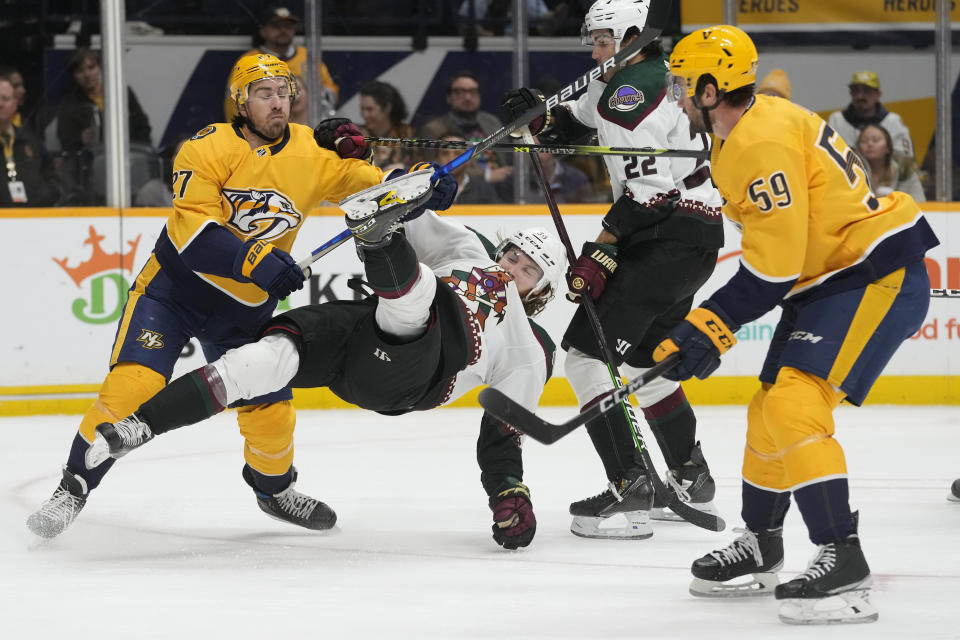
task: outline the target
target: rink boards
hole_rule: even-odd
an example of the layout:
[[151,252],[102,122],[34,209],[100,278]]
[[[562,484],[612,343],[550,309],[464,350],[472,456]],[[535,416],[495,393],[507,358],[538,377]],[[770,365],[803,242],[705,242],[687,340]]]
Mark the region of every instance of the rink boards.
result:
[[[0,416],[84,412],[107,370],[108,357],[127,290],[149,255],[169,210],[156,209],[77,208],[73,209],[34,209],[0,212],[9,241],[0,257],[8,309],[0,352]],[[960,404],[960,299],[933,299],[923,329],[899,350],[867,401],[874,403],[917,404]],[[746,401],[756,387],[756,375],[779,315],[777,309],[738,331],[738,345],[724,357],[720,370],[708,380],[684,384],[694,403],[738,404]],[[924,209],[943,244],[927,254],[932,287],[960,287],[960,203],[926,203]],[[355,295],[345,283],[363,269],[349,243],[317,262],[309,284],[280,306],[286,308],[335,299],[350,299]],[[456,206],[447,213],[495,240],[498,231],[537,225],[553,228],[543,205],[509,206]],[[293,254],[297,259],[343,230],[342,213],[331,206],[314,211],[298,237]],[[575,247],[596,235],[606,204],[562,206],[564,218]],[[739,236],[728,224],[725,245],[714,274],[700,292],[706,298],[738,269]],[[574,307],[559,296],[538,319],[557,342],[560,338]],[[576,402],[565,379],[560,351],[554,377],[545,388],[542,405],[571,405]],[[348,407],[324,389],[297,391],[297,405],[303,408]],[[204,364],[195,344],[182,355],[175,373],[179,374]],[[475,405],[475,393],[460,400],[459,405]]]

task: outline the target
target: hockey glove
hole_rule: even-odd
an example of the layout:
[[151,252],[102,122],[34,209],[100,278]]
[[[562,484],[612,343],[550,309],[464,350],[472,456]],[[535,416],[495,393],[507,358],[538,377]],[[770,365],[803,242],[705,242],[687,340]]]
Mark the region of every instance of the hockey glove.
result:
[[242,282],[252,282],[272,296],[278,299],[284,299],[291,293],[302,288],[305,280],[305,274],[288,253],[262,240],[250,240],[244,244],[234,263],[233,268],[235,278]]
[[[511,122],[522,116],[525,112],[545,101],[543,94],[537,89],[519,88],[505,93],[502,99],[501,107],[505,122]],[[527,126],[533,136],[546,131],[552,126],[552,112],[548,109],[543,115],[534,118]],[[509,133],[514,137],[521,137],[523,133],[519,130]]]
[[346,118],[330,118],[320,122],[314,130],[314,138],[318,146],[337,152],[342,159],[359,159],[366,160],[370,158],[372,150],[366,142],[362,133],[352,121]]
[[[423,206],[415,209],[401,219],[405,222],[417,218],[426,210],[441,211],[448,209],[454,203],[459,186],[457,180],[448,172],[433,180],[433,190],[431,196]],[[408,172],[413,172],[427,168],[433,168],[436,172],[441,166],[433,162],[421,162],[412,166]]]
[[492,525],[493,537],[497,543],[507,549],[513,550],[530,545],[536,530],[536,519],[533,511],[528,488],[517,479],[509,477],[500,490],[489,498],[489,504],[493,514],[494,525]]
[[668,333],[668,337],[657,346],[653,354],[654,361],[658,363],[672,353],[680,351],[680,363],[662,375],[665,379],[682,381],[694,376],[700,379],[705,379],[717,369],[720,363],[720,356],[736,344],[735,333],[738,327],[732,324],[723,310],[717,305],[708,300],[701,306],[690,311],[681,323]]
[[586,242],[579,257],[571,267],[567,275],[568,290],[567,299],[580,305],[583,301],[583,295],[589,295],[592,300],[598,299],[603,292],[607,280],[612,277],[618,266],[616,245],[593,242]]

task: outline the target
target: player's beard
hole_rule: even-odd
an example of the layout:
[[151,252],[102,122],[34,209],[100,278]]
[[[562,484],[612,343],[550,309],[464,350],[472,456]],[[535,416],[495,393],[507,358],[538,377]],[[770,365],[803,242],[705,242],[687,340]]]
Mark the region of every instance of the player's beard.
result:
[[278,113],[283,114],[282,110],[272,110],[261,119],[250,118],[250,123],[256,131],[266,137],[267,141],[275,140],[281,137],[289,121],[289,115],[280,119],[272,117]]
[[[689,122],[690,135],[693,137],[702,133],[709,133],[704,117],[703,111],[693,106],[691,101],[684,105],[684,110],[688,118]],[[687,105],[689,104],[691,108],[688,110]]]

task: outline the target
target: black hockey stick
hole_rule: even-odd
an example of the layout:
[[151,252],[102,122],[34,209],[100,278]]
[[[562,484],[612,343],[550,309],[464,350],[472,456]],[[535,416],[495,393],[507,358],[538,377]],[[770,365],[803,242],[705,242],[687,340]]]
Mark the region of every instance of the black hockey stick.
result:
[[[670,0],[652,0],[648,11],[647,22],[639,36],[609,59],[580,76],[557,92],[526,111],[519,117],[499,128],[442,167],[439,172],[449,173],[492,147],[511,133],[529,124],[533,120],[585,88],[591,81],[599,78],[605,73],[639,53],[642,48],[659,37],[669,18]],[[298,263],[303,269],[348,240],[351,236],[350,230],[345,230],[315,249]]]
[[932,288],[930,292],[931,297],[936,298],[960,298],[960,289]]
[[[604,156],[608,155],[629,156],[656,156],[690,158],[708,160],[711,152],[702,150],[665,149],[647,147],[616,147],[593,145],[526,144],[499,143],[492,146],[492,150],[519,153],[543,153],[566,156],[575,155],[585,155]],[[364,140],[373,144],[388,147],[439,149],[468,149],[475,146],[475,142],[439,140],[435,139],[365,137]]]
[[597,403],[566,422],[555,424],[546,421],[513,400],[499,390],[489,387],[479,393],[479,402],[486,411],[542,444],[551,445],[593,419],[614,408],[627,399],[629,395],[657,378],[677,364],[680,355],[673,353],[637,378],[630,381],[625,385],[612,390],[601,397]]
[[[683,519],[697,526],[714,531],[722,531],[725,527],[725,522],[719,517],[696,509],[681,501],[677,493],[667,487],[658,475],[641,434],[628,399],[630,391],[623,391],[628,388],[621,385],[620,375],[615,364],[615,359],[607,341],[594,302],[589,295],[583,294],[583,305],[604,357],[604,363],[609,371],[614,388],[613,392],[623,392],[620,400],[610,403],[607,409],[619,404],[631,429],[635,445],[649,476],[655,492],[667,506]],[[538,175],[547,205],[571,265],[576,261],[576,256],[552,190],[544,172],[540,158],[537,154],[531,154],[530,158]],[[656,375],[648,378],[647,382],[658,376],[674,365],[680,357],[676,356],[667,364],[668,358],[650,370],[656,369]],[[524,137],[529,141],[533,140],[528,128],[524,128]],[[603,415],[604,410],[600,410],[595,416]],[[515,425],[507,419],[508,424]],[[595,406],[600,407],[603,401]],[[496,417],[505,420],[501,415]]]

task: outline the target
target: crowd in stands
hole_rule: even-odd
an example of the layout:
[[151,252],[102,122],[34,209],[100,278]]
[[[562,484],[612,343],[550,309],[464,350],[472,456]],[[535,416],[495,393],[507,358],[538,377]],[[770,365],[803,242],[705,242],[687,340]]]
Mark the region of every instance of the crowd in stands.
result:
[[[6,157],[5,188],[0,190],[0,206],[102,205],[105,201],[105,171],[103,138],[104,82],[100,53],[83,47],[74,52],[65,66],[72,85],[47,118],[22,113],[27,89],[19,69],[0,65],[0,138]],[[855,73],[849,83],[849,105],[829,115],[828,123],[858,155],[876,193],[883,195],[894,189],[906,191],[920,202],[933,190],[931,150],[921,172],[914,157],[914,143],[902,118],[882,105],[879,75],[868,70]],[[483,88],[477,75],[467,68],[444,78],[446,110],[431,117],[422,112],[414,119],[397,87],[380,79],[367,82],[359,87],[360,126],[366,136],[393,138],[425,138],[474,143],[502,126],[500,115],[481,110]],[[322,92],[322,117],[332,116],[340,104],[340,89],[333,73],[323,62],[315,74],[306,72],[307,50],[293,41],[303,21],[288,7],[268,5],[256,16],[251,53],[270,53],[286,61],[297,80],[299,94],[291,108],[291,121],[307,125],[307,95],[312,91]],[[134,91],[127,87],[127,104],[134,206],[167,206],[173,197],[167,180],[176,150],[191,133],[182,131],[157,150],[152,144],[151,125]],[[490,151],[454,172],[462,188],[456,202],[464,204],[515,203],[514,154]],[[560,202],[599,202],[609,198],[609,181],[601,158],[582,156],[568,158],[541,154],[543,165]],[[477,16],[480,34],[504,33],[498,20],[509,23],[513,3],[500,0],[463,0],[458,10],[459,17]],[[433,151],[379,145],[375,150],[375,163],[384,168],[407,166],[423,159],[446,163],[463,151],[456,149]],[[543,25],[569,15],[581,16],[590,2],[527,0],[530,18]],[[789,100],[794,96],[787,71],[773,68],[758,84],[757,91]],[[530,171],[526,201],[542,201],[538,180]],[[231,97],[224,97],[222,120],[230,123],[237,109]],[[546,95],[559,88],[552,79],[543,79],[541,88]]]

